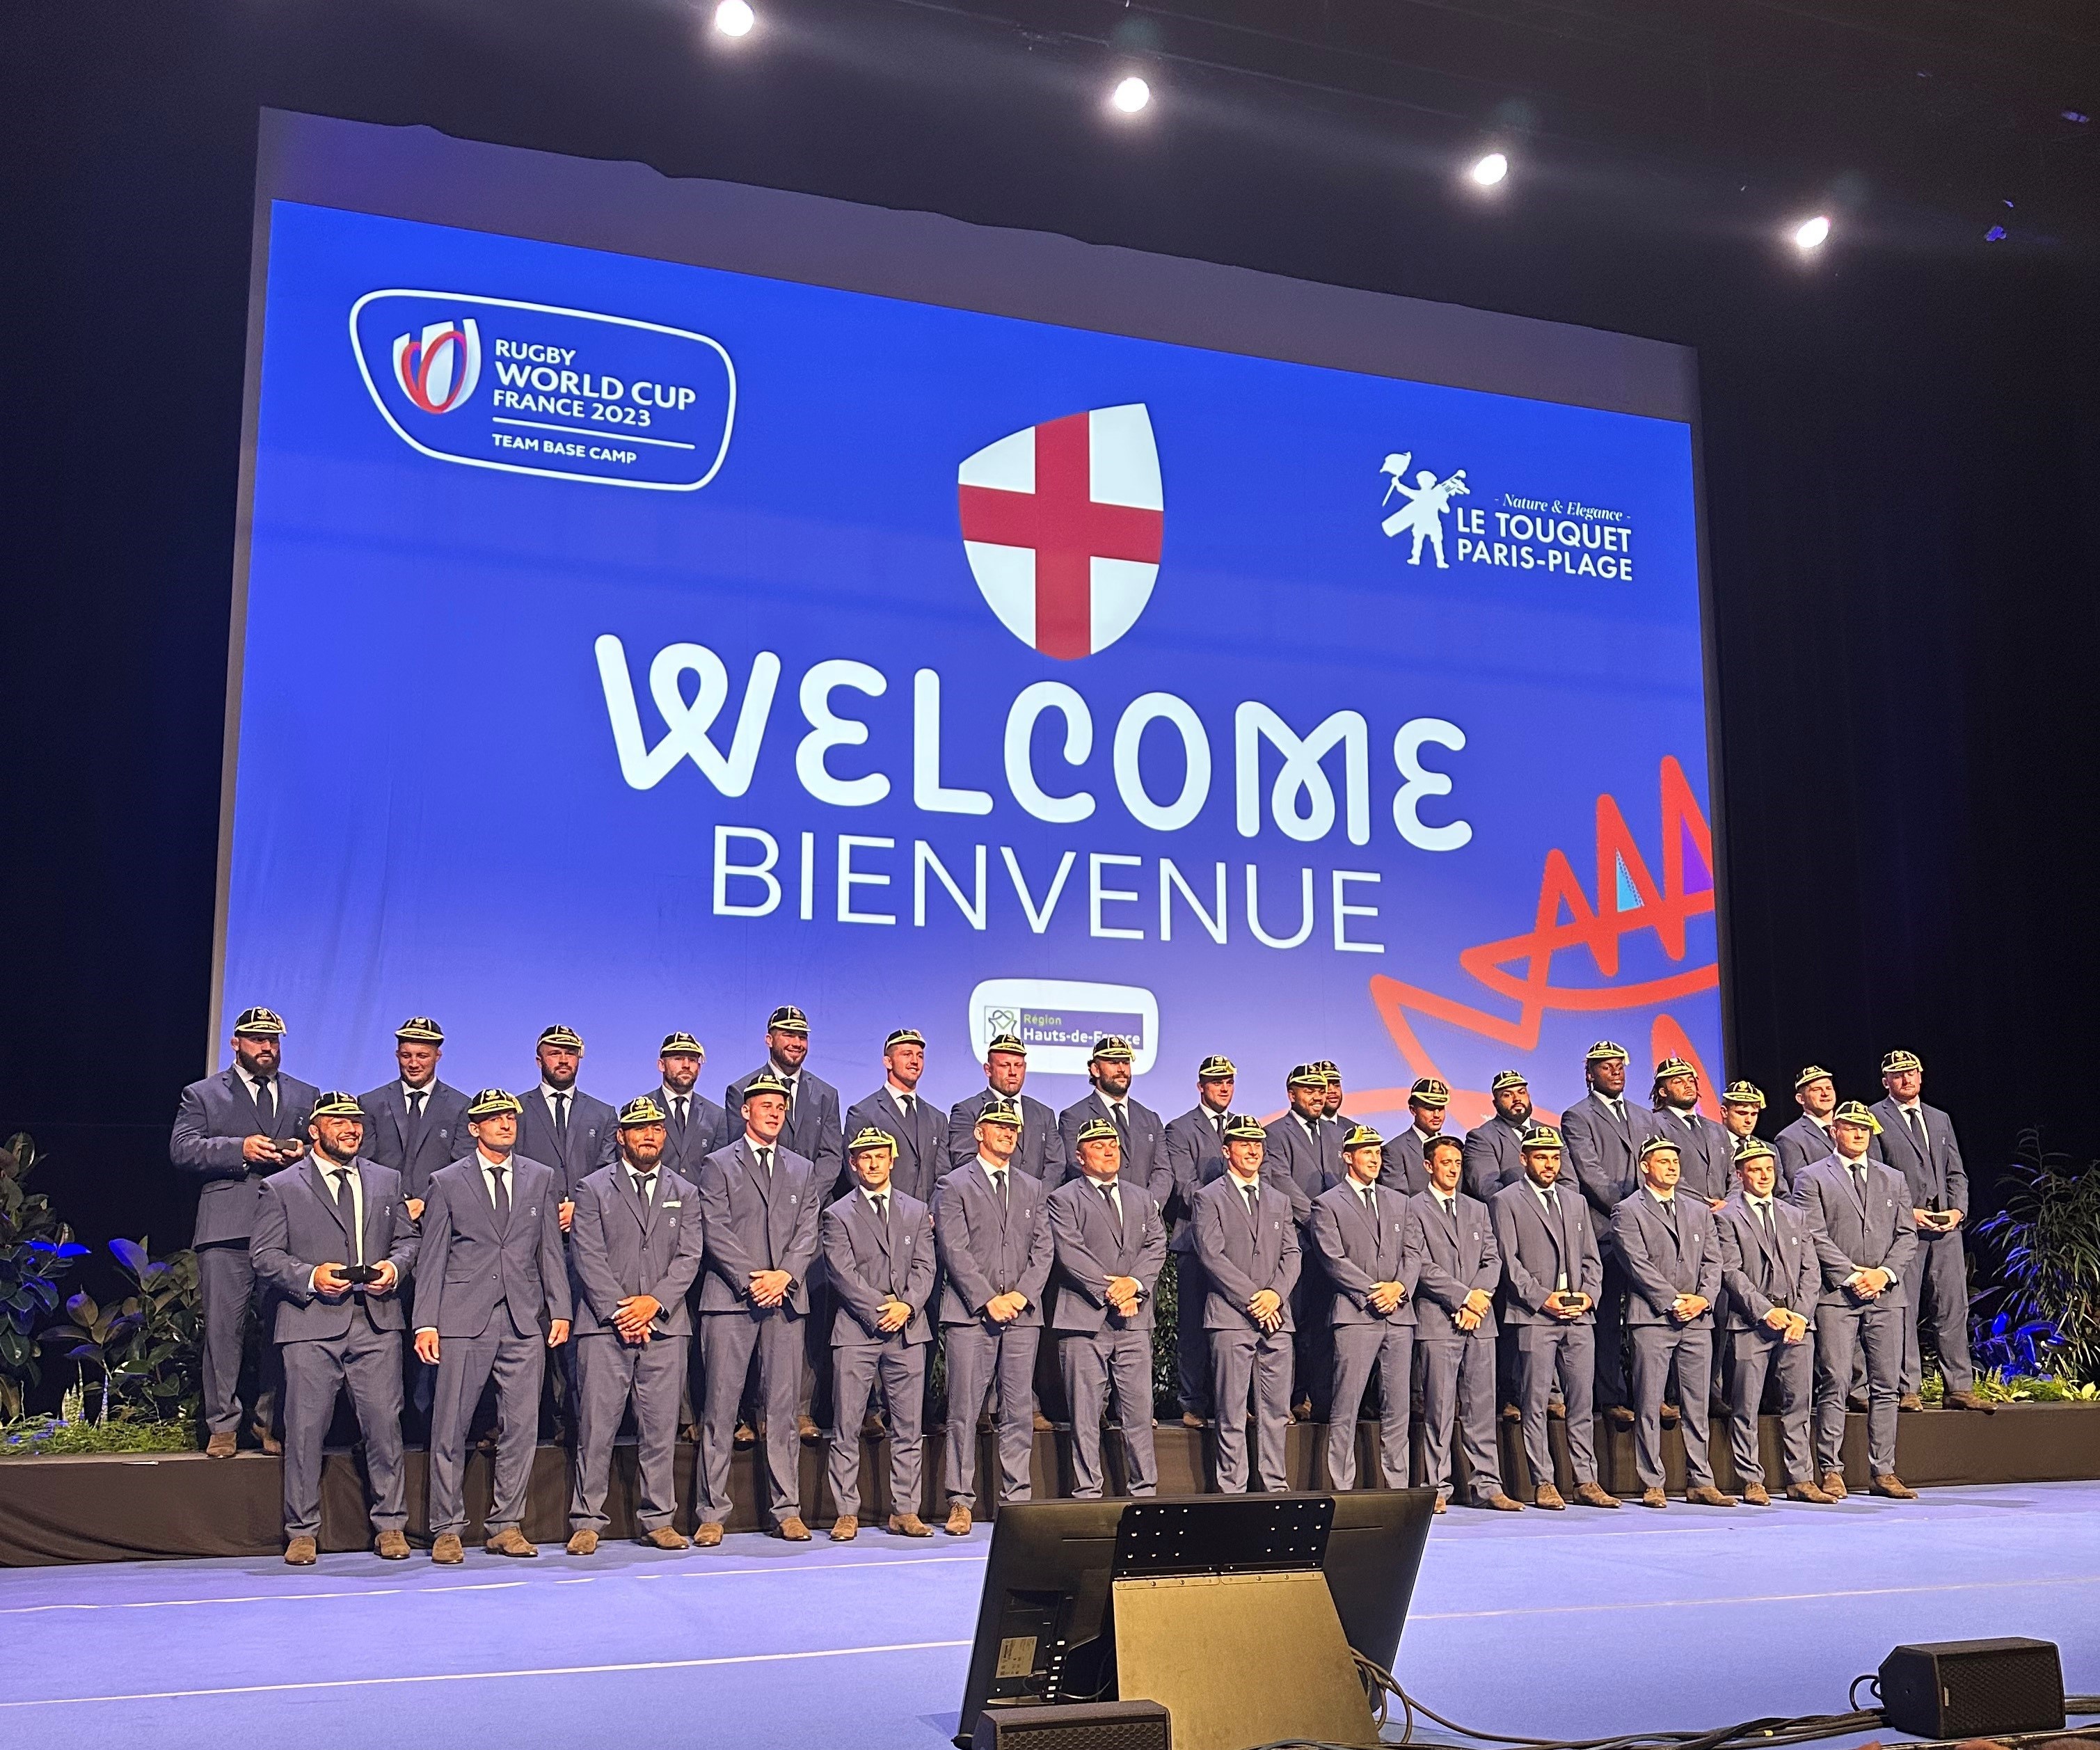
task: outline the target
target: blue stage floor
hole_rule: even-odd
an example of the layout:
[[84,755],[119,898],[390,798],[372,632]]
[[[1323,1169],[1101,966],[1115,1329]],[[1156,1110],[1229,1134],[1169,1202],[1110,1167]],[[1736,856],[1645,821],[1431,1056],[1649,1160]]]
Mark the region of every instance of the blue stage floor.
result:
[[[936,1750],[953,1730],[988,1534],[910,1545],[880,1534],[794,1549],[754,1535],[682,1556],[613,1545],[588,1562],[548,1549],[532,1564],[471,1554],[464,1570],[338,1556],[307,1571],[247,1561],[36,1568],[0,1576],[0,1742],[53,1750],[125,1743],[225,1748],[285,1743],[579,1747],[613,1741],[775,1750],[823,1745]],[[1410,1691],[1467,1725],[1546,1737],[1714,1726],[1758,1715],[1842,1711],[1847,1683],[1899,1642],[2014,1633],[2058,1641],[2072,1691],[2100,1691],[2100,1484],[2069,1483],[1937,1489],[1913,1505],[1855,1498],[1839,1506],[1490,1515],[1455,1510],[1436,1523],[1398,1665]]]

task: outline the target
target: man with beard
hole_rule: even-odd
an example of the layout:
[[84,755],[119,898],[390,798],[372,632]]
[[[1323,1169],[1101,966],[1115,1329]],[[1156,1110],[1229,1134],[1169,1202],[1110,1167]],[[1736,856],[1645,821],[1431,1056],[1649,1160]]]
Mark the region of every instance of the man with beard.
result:
[[1520,1144],[1536,1128],[1527,1079],[1520,1072],[1510,1068],[1495,1073],[1489,1087],[1495,1115],[1466,1136],[1463,1142],[1463,1189],[1479,1201],[1488,1202],[1504,1187],[1520,1182],[1526,1176]]
[[366,1117],[364,1157],[399,1172],[410,1219],[420,1219],[429,1178],[459,1156],[465,1142],[465,1093],[438,1079],[445,1034],[437,1022],[426,1016],[406,1020],[395,1032],[398,1076],[360,1097],[359,1104]]
[[[1425,1192],[1429,1182],[1425,1165],[1430,1143],[1444,1135],[1450,1097],[1449,1086],[1437,1077],[1423,1077],[1414,1081],[1409,1095],[1410,1127],[1383,1145],[1382,1183],[1410,1197]],[[1454,1132],[1450,1139],[1462,1146],[1462,1136]]]
[[[1296,1237],[1301,1259],[1312,1251],[1309,1223],[1314,1200],[1344,1177],[1341,1154],[1342,1130],[1326,1117],[1326,1075],[1315,1064],[1295,1065],[1286,1080],[1289,1109],[1267,1126],[1263,1174],[1285,1188],[1299,1230]],[[1290,1411],[1295,1420],[1326,1420],[1333,1378],[1330,1329],[1326,1318],[1325,1288],[1317,1268],[1302,1268],[1296,1279],[1291,1320],[1295,1373]]]
[[1193,1219],[1195,1198],[1202,1188],[1224,1171],[1224,1137],[1236,1085],[1236,1067],[1229,1058],[1215,1053],[1202,1059],[1197,1069],[1198,1104],[1167,1124],[1165,1146],[1171,1189],[1165,1213],[1176,1277],[1176,1383],[1185,1427],[1199,1428],[1211,1418],[1208,1341],[1203,1322],[1207,1290],[1195,1250]]
[[[1625,1098],[1629,1059],[1625,1047],[1608,1040],[1594,1043],[1585,1057],[1585,1074],[1590,1091],[1562,1114],[1561,1132],[1579,1189],[1586,1201],[1604,1265],[1604,1291],[1596,1307],[1597,1399],[1600,1409],[1616,1427],[1630,1430],[1634,1425],[1625,1361],[1625,1312],[1629,1288],[1626,1274],[1618,1268],[1609,1239],[1610,1223],[1618,1204],[1639,1188],[1638,1159],[1641,1144],[1656,1132],[1656,1116],[1631,1105]],[[1665,1412],[1665,1425],[1675,1413]]]
[[[1063,1177],[1078,1171],[1077,1139],[1079,1130],[1096,1118],[1105,1118],[1115,1125],[1121,1148],[1122,1172],[1132,1182],[1151,1188],[1157,1182],[1160,1196],[1167,1192],[1164,1124],[1157,1113],[1131,1096],[1134,1048],[1128,1040],[1114,1035],[1097,1038],[1090,1056],[1088,1071],[1093,1091],[1058,1115]],[[1043,1185],[1046,1193],[1056,1187],[1052,1181]]]
[[1680,1191],[1702,1197],[1711,1210],[1718,1210],[1729,1193],[1732,1181],[1733,1144],[1725,1130],[1696,1111],[1701,1087],[1696,1067],[1683,1059],[1669,1058],[1657,1064],[1651,1095],[1656,1133],[1667,1137],[1679,1149],[1681,1166]]
[[1062,1143],[1055,1115],[1046,1104],[1022,1091],[1026,1073],[1026,1044],[1018,1035],[1010,1032],[995,1034],[988,1043],[983,1068],[988,1087],[953,1106],[949,1117],[948,1153],[951,1170],[969,1164],[977,1157],[977,1123],[985,1106],[996,1100],[1009,1105],[1019,1114],[1021,1123],[1013,1162],[1015,1169],[1040,1183],[1055,1184],[1063,1178]]
[[706,1157],[731,1140],[725,1109],[697,1091],[697,1081],[705,1060],[705,1050],[693,1034],[680,1030],[667,1034],[659,1051],[660,1087],[645,1097],[653,1100],[666,1121],[666,1139],[662,1157],[662,1166],[694,1184]]
[[522,1099],[517,1147],[525,1157],[554,1167],[561,1180],[560,1218],[562,1232],[569,1230],[575,1189],[587,1175],[611,1162],[616,1155],[617,1129],[613,1106],[580,1090],[576,1082],[585,1043],[573,1029],[558,1023],[542,1030],[535,1050],[540,1073],[536,1087]]
[[1357,1127],[1356,1121],[1343,1113],[1343,1081],[1336,1063],[1331,1060],[1319,1060],[1314,1065],[1326,1078],[1324,1112],[1326,1117],[1343,1135]]

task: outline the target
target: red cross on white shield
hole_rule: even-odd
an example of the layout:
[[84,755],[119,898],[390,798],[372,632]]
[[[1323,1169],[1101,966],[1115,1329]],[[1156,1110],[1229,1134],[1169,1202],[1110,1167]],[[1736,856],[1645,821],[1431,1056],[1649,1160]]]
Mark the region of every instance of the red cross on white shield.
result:
[[959,468],[959,516],[966,554],[982,593],[1003,624],[1019,638],[1047,655],[1069,661],[1098,652],[1127,633],[1144,609],[1157,576],[1163,533],[1163,500],[1157,451],[1147,408],[1134,403],[1073,414],[1014,433],[972,454]]

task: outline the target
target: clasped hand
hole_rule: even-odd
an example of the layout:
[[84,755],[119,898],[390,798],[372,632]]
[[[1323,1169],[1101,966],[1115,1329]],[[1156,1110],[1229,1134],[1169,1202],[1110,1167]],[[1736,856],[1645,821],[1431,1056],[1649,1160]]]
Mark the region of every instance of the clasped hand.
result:
[[793,1278],[788,1272],[779,1270],[763,1270],[750,1272],[748,1296],[752,1304],[764,1309],[772,1309],[782,1304],[792,1285]]

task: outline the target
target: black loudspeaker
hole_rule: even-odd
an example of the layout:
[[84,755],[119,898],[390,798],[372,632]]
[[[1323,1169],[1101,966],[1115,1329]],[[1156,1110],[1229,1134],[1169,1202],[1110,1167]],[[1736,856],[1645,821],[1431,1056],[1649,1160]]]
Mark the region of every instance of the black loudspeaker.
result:
[[1884,1660],[1878,1671],[1882,1711],[1887,1724],[1899,1731],[1929,1739],[1954,1739],[2065,1729],[2064,1694],[2058,1649],[2054,1643],[2028,1638],[2009,1638],[1897,1646]]
[[979,1716],[973,1741],[973,1750],[1170,1750],[1171,1730],[1168,1709],[1149,1700],[986,1708]]

